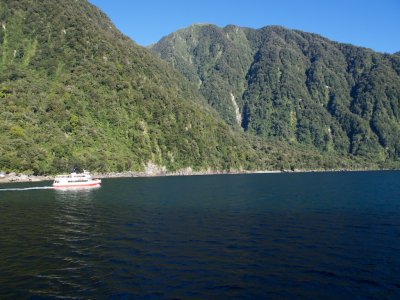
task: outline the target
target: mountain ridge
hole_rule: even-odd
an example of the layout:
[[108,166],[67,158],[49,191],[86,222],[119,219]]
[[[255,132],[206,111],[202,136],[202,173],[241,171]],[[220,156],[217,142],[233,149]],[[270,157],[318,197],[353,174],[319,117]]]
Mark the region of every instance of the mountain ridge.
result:
[[[56,1],[44,1],[40,3],[28,1],[1,1],[0,30],[2,79],[0,77],[1,97],[1,132],[2,138],[0,168],[6,170],[18,170],[39,174],[66,171],[76,165],[98,171],[142,170],[149,161],[166,166],[172,170],[184,167],[222,169],[223,160],[228,162],[224,168],[229,168],[230,155],[237,156],[230,147],[238,146],[236,139],[218,118],[213,117],[211,111],[201,104],[204,100],[190,85],[165,63],[157,59],[118,31],[104,14],[86,1],[64,1],[62,6]],[[226,150],[225,157],[215,150],[220,138],[227,141],[222,148]],[[205,130],[210,136],[204,136]]]
[[209,107],[197,89],[175,70],[144,48],[139,46],[117,30],[106,15],[85,0],[66,0],[61,3],[57,1],[1,0],[0,5],[0,155],[0,169],[9,172],[15,171],[30,174],[53,174],[70,171],[74,167],[89,169],[95,172],[111,172],[142,171],[150,164],[157,165],[169,171],[191,168],[195,171],[204,170],[255,170],[300,168],[304,169],[354,166],[364,166],[363,162],[350,162],[350,158],[328,157],[314,150],[299,147],[293,148],[283,142],[269,142],[234,131],[227,126],[213,109]]
[[[165,37],[152,47],[152,51],[167,61],[192,82],[198,82],[200,91],[210,103],[232,127],[240,125],[245,131],[268,138],[276,138],[311,145],[323,151],[362,156],[368,159],[384,161],[388,159],[398,160],[400,147],[399,136],[399,101],[400,89],[399,62],[396,55],[378,53],[366,48],[335,42],[319,35],[296,30],[290,30],[280,26],[269,26],[259,29],[243,28],[231,25],[221,28],[214,25],[187,27]],[[237,125],[236,108],[232,101],[233,95],[242,115],[242,123]]]
[[[175,171],[189,168],[195,171],[222,171],[298,169],[351,169],[393,167],[392,163],[362,159],[345,154],[328,153],[309,146],[277,139],[268,139],[242,132],[239,128],[233,129],[224,122],[214,108],[210,107],[198,89],[198,83],[191,83],[169,65],[119,32],[106,15],[85,0],[66,0],[61,3],[53,0],[34,1],[28,0],[0,0],[0,170],[8,172],[23,172],[27,174],[55,174],[69,171],[74,167],[85,168],[97,173],[143,171],[148,165],[155,165],[166,171]],[[241,105],[241,99],[229,95],[230,104]],[[207,80],[208,72],[213,71],[205,65],[203,80]],[[232,81],[241,74],[232,68]],[[243,85],[237,84],[236,89],[244,89]],[[220,49],[214,48],[215,55]]]

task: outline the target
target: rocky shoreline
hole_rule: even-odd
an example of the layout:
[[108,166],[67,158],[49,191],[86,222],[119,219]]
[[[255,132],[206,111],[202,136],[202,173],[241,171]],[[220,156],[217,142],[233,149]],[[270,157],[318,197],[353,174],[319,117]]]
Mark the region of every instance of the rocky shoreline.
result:
[[[174,172],[168,172],[164,170],[155,169],[153,170],[147,170],[143,172],[135,172],[131,171],[125,172],[95,173],[92,173],[93,177],[100,178],[119,178],[142,177],[152,177],[175,176],[193,176],[210,175],[233,174],[245,174],[268,173],[280,173],[284,171],[235,171],[237,170],[229,171],[213,171],[209,170],[203,171],[194,171],[190,168],[185,169]],[[3,174],[5,175],[0,177],[0,183],[14,183],[33,182],[50,181],[54,180],[54,176],[50,175],[39,176],[13,173]]]
[[4,174],[0,177],[0,183],[4,183],[21,182],[36,182],[53,180],[55,176],[40,176],[21,174],[14,173]]
[[[173,172],[169,172],[164,168],[154,165],[147,165],[144,172],[136,172],[132,171],[122,172],[98,173],[93,172],[92,175],[96,178],[119,178],[142,177],[153,177],[176,176],[190,176],[234,174],[255,174],[278,173],[284,173],[327,172],[354,171],[374,171],[369,169],[355,170],[334,169],[332,170],[301,170],[297,169],[293,170],[267,170],[259,171],[241,170],[219,171],[210,170],[200,171],[193,171],[190,167]],[[50,181],[54,180],[54,175],[46,175],[40,176],[12,173],[7,174],[1,174],[0,179],[0,184],[5,183],[16,183],[31,182]]]
[[193,176],[212,175],[235,174],[241,174],[274,173],[281,173],[285,171],[235,171],[237,170],[231,171],[202,171],[180,170],[175,172],[155,172],[151,173],[143,172],[133,172],[111,173],[104,173],[98,174],[94,173],[93,176],[100,178],[113,178],[136,177],[154,177],[175,176]]

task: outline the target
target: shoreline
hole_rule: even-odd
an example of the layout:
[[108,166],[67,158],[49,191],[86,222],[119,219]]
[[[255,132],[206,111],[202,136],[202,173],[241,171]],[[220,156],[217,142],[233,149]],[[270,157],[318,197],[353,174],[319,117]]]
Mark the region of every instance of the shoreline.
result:
[[[138,178],[161,177],[184,176],[196,176],[219,175],[230,175],[253,174],[269,174],[292,173],[338,172],[354,172],[377,171],[395,171],[395,169],[339,169],[325,170],[321,169],[309,170],[301,170],[297,169],[293,170],[273,170],[251,171],[242,170],[222,171],[213,171],[209,170],[205,171],[192,171],[190,167],[187,169],[181,170],[174,172],[169,172],[156,170],[141,172],[130,171],[124,172],[96,173],[92,173],[93,177],[102,179],[109,178]],[[55,176],[56,175],[46,175],[40,176],[11,173],[4,176],[5,177],[0,177],[0,184],[15,183],[41,182],[46,181],[53,181]]]
[[[97,173],[92,173],[92,177],[101,179],[110,178],[138,178],[161,177],[184,176],[198,176],[217,175],[250,174],[280,173],[287,172],[285,171],[268,171],[270,170],[262,171],[201,171],[183,170],[173,172],[156,171],[148,172],[137,172],[133,171],[121,172]],[[56,175],[29,175],[13,173],[4,175],[6,176],[0,178],[0,184],[15,183],[40,182],[47,181],[53,181]]]

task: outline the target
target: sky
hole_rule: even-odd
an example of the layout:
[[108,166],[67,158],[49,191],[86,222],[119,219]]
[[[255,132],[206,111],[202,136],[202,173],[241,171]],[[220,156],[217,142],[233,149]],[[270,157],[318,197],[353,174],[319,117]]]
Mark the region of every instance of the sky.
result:
[[206,23],[213,24],[223,27],[230,24],[253,28],[259,28],[270,25],[280,25],[290,29],[295,29],[319,34],[334,41],[346,43],[369,48],[381,52],[392,53],[400,51],[400,0],[278,0],[199,0],[195,1],[187,0],[88,0],[106,13],[120,31],[142,46],[147,46],[158,41],[163,37],[179,29],[187,27],[195,23]]

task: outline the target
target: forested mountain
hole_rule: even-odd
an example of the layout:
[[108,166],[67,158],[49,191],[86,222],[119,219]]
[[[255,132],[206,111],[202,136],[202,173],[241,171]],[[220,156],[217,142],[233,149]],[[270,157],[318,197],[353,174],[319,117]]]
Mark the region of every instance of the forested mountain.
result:
[[286,141],[296,144],[309,145],[327,153],[348,154],[370,161],[398,161],[400,157],[400,56],[378,53],[368,49],[331,41],[318,35],[274,26],[265,27],[258,30],[233,26],[222,28],[212,25],[194,25],[168,35],[152,46],[151,50],[167,61],[189,80],[195,84],[207,100],[220,114],[223,119],[234,128],[241,128],[249,133],[269,139]]
[[350,165],[349,160],[327,156],[308,149],[291,147],[284,143],[268,143],[256,138],[251,139],[230,129],[214,110],[210,108],[195,86],[186,80],[166,63],[121,34],[104,14],[85,0],[42,1],[20,0],[0,0],[0,170],[42,174],[51,174],[68,171],[74,166],[102,172],[113,171],[142,170],[150,162],[171,170],[189,167],[195,170],[266,169],[289,168],[344,167]]
[[[325,64],[310,63],[305,58],[299,62],[316,66],[308,72],[314,78],[302,93],[302,102],[293,87],[293,94],[301,105],[296,105],[286,88],[295,84],[296,74],[290,74],[282,68],[276,86],[261,84],[267,79],[273,82],[270,72],[260,72],[265,64],[276,63],[280,52],[254,52],[266,40],[255,31],[230,27],[223,30],[211,26],[210,31],[221,35],[221,43],[212,42],[214,35],[209,34],[210,44],[198,43],[195,53],[182,51],[188,66],[196,65],[196,69],[186,68],[188,80],[167,63],[120,33],[103,13],[85,0],[42,1],[24,0],[0,0],[0,170],[40,174],[52,174],[69,171],[75,166],[101,172],[140,171],[150,162],[171,171],[189,167],[195,170],[240,170],[340,168],[374,168],[395,166],[392,161],[382,159],[390,153],[398,153],[393,139],[397,137],[397,127],[382,137],[378,136],[380,129],[397,123],[397,103],[389,104],[397,94],[397,76],[389,83],[386,68],[399,73],[399,61],[391,56],[384,56],[363,50],[371,65],[363,66],[366,70],[360,72],[358,50],[349,46],[340,46],[354,61],[354,73],[362,77],[365,71],[371,72],[376,59],[385,60],[384,75],[376,74],[384,82],[386,99],[380,99],[371,111],[367,110],[354,121],[351,117],[365,108],[355,103],[350,107],[344,105],[340,106],[330,88],[322,96],[316,80],[322,76]],[[339,118],[346,118],[349,113],[349,124],[358,130],[353,135],[367,133],[371,146],[373,160],[347,154],[348,135]],[[323,118],[330,115],[331,123],[314,129],[315,123],[300,112],[303,107],[323,124]],[[325,143],[327,151],[308,145],[307,140],[318,141],[321,133],[329,143]],[[384,117],[384,123],[377,122],[373,130],[367,126],[367,118],[376,116]],[[351,93],[364,94],[366,88],[360,83]],[[243,133],[241,126],[260,136]],[[219,115],[217,111],[231,124],[239,124],[231,128]],[[276,43],[285,43],[276,32]],[[225,51],[232,46],[232,55],[225,56]],[[277,92],[271,104],[268,95]],[[291,124],[279,123],[289,117]],[[387,143],[387,150],[382,150],[381,143]],[[322,52],[327,41],[321,39]],[[285,55],[298,55],[288,50]],[[365,85],[381,83],[365,81]],[[239,112],[230,117],[230,110]],[[195,31],[202,35],[204,28]],[[331,88],[336,82],[327,82]],[[274,28],[267,31],[286,30]],[[270,139],[274,134],[280,139]],[[292,65],[291,69],[303,67]]]
[[246,145],[204,107],[202,97],[191,85],[169,66],[121,34],[104,14],[86,1],[65,0],[57,1],[1,0],[0,8],[0,170],[30,171],[36,174],[68,171],[75,165],[97,171],[141,170],[150,161],[173,170],[182,167],[226,169],[242,166],[247,167],[245,159],[238,159],[241,151],[247,152]]

